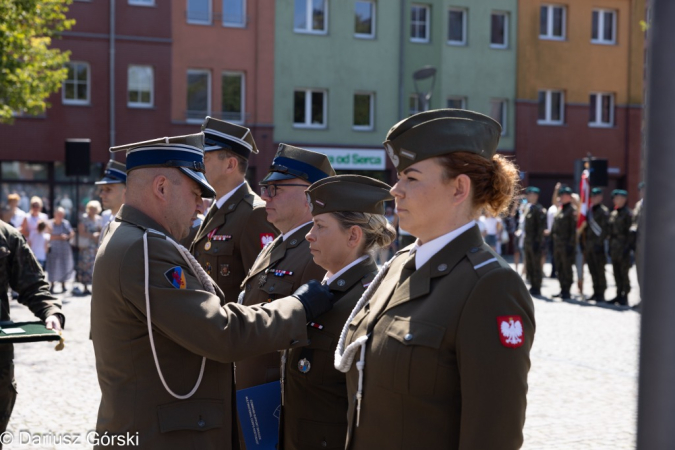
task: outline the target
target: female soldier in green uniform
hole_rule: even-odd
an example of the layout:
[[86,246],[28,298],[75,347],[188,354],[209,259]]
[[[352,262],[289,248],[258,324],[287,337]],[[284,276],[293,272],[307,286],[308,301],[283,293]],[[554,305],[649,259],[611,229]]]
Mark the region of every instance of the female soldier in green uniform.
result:
[[393,190],[401,226],[418,238],[416,243],[398,252],[382,269],[353,310],[341,334],[335,360],[337,369],[347,373],[348,411],[347,449],[519,449],[525,417],[529,354],[535,331],[533,302],[521,278],[483,240],[475,219],[483,208],[495,216],[505,211],[511,202],[519,179],[517,168],[505,158],[495,154],[502,127],[494,119],[469,111],[451,109],[422,112],[397,123],[389,132],[384,145],[400,176]]

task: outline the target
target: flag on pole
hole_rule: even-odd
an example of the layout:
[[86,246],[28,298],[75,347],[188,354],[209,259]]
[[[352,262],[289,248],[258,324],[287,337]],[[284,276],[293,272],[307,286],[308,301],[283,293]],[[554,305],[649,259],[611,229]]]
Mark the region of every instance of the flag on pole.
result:
[[590,210],[590,190],[589,175],[589,171],[590,170],[586,169],[582,172],[579,190],[580,196],[580,209],[578,217],[577,225],[577,229],[581,227],[586,220]]

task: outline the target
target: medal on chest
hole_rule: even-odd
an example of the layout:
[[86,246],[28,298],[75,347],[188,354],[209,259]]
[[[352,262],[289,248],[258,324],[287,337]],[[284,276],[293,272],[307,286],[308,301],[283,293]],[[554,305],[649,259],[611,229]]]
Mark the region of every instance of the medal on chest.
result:
[[298,361],[298,369],[301,373],[305,374],[309,372],[311,369],[311,365],[310,361],[306,358],[303,358]]

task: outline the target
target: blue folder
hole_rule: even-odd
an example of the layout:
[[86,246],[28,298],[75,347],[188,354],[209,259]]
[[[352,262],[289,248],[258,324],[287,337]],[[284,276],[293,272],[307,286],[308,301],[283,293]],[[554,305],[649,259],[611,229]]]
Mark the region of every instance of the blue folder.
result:
[[280,382],[277,381],[237,391],[236,396],[237,409],[247,450],[276,450],[278,442],[278,435],[281,404]]

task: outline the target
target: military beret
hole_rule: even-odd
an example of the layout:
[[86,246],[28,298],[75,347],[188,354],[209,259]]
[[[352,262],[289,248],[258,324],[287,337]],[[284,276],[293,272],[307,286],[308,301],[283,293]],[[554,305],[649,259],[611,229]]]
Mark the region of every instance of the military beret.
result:
[[268,175],[259,183],[262,185],[267,184],[272,181],[297,178],[313,183],[327,177],[335,175],[335,172],[330,163],[328,157],[324,154],[285,144],[280,144],[279,147],[270,167]]
[[209,184],[204,174],[205,170],[204,163],[204,133],[161,138],[113,147],[110,148],[110,152],[126,151],[126,169],[127,173],[135,169],[153,167],[175,167],[197,183],[201,187],[203,197],[214,198],[216,194],[215,190]]
[[393,164],[399,172],[413,164],[426,159],[455,152],[471,152],[489,159],[495,155],[501,132],[501,125],[493,119],[485,115],[472,111],[457,109],[439,109],[419,113],[411,116],[395,124],[389,131],[383,144]]
[[567,186],[563,186],[559,189],[558,194],[560,195],[567,194],[571,195],[573,192],[571,188]]
[[591,193],[591,195],[599,195],[603,194],[603,190],[601,188],[597,187],[594,187],[596,188],[592,188]]
[[317,215],[332,212],[346,211],[379,214],[385,214],[385,201],[394,200],[390,192],[391,187],[385,183],[369,177],[349,174],[350,175],[338,175],[325,178],[314,183],[305,191],[312,215]]
[[617,196],[622,196],[627,197],[628,195],[627,191],[622,189],[616,189],[612,191],[612,197]]
[[202,131],[205,136],[204,152],[223,150],[229,150],[247,159],[248,159],[251,153],[257,154],[258,150],[249,128],[227,122],[207,116],[202,126]]
[[126,184],[126,166],[122,163],[111,159],[108,163],[105,170],[103,178],[95,183],[96,185],[115,184]]
[[538,194],[540,193],[540,189],[538,187],[530,186],[525,189],[525,193],[527,194],[532,193]]

